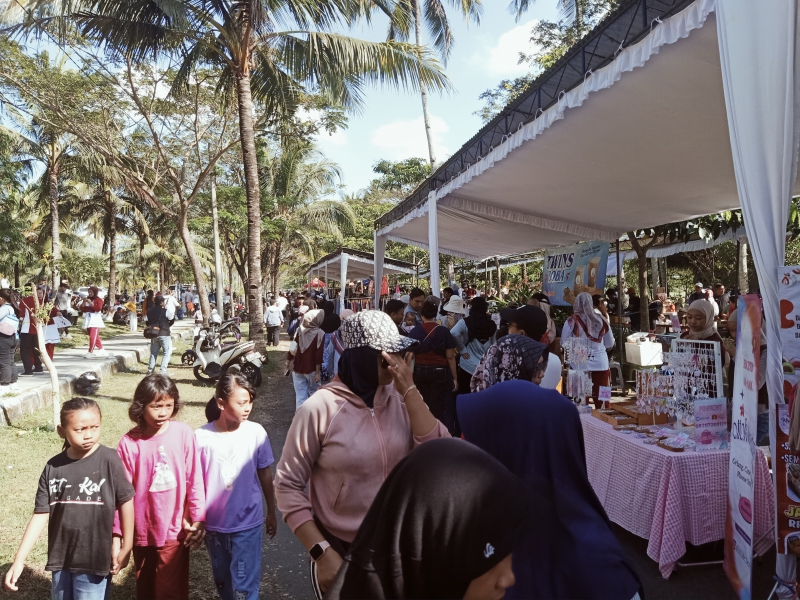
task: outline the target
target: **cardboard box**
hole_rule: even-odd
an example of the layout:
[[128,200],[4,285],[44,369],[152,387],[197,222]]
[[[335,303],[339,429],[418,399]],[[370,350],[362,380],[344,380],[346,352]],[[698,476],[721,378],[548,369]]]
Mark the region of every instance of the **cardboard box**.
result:
[[599,412],[598,410],[593,408],[592,411],[592,416],[593,416],[613,426],[622,425],[638,425],[637,419],[633,418],[626,414],[619,412],[608,414]]
[[625,345],[627,363],[640,366],[658,366],[663,363],[662,348],[661,343],[649,342],[634,344],[626,342]]
[[654,419],[652,413],[641,413],[633,409],[633,407],[638,408],[634,402],[620,402],[616,403],[613,403],[611,407],[612,408],[635,419],[637,425],[643,426],[657,424],[664,424],[669,422],[669,415],[664,413],[656,414]]

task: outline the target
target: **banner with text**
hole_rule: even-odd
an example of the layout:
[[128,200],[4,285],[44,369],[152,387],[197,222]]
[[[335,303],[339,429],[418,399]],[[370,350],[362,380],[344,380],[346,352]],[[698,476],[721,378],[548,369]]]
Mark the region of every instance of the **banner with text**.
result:
[[777,459],[773,461],[776,485],[777,518],[777,552],[784,554],[800,554],[800,456],[789,451],[789,404],[776,404],[776,447]]
[[726,518],[726,535],[724,568],[739,598],[743,600],[751,598],[753,543],[754,483],[756,451],[758,384],[762,313],[761,300],[756,294],[739,297],[737,308],[738,314],[731,426],[728,502]]
[[800,267],[796,266],[779,267],[780,318],[781,326],[780,330],[782,349],[782,357],[784,362],[793,365],[794,369],[784,369],[784,396],[786,402],[790,402],[795,396],[800,379]]
[[549,297],[551,305],[572,306],[577,295],[584,291],[591,295],[604,293],[607,263],[610,244],[606,242],[587,242],[564,247],[548,250],[545,256],[543,268],[543,292]]

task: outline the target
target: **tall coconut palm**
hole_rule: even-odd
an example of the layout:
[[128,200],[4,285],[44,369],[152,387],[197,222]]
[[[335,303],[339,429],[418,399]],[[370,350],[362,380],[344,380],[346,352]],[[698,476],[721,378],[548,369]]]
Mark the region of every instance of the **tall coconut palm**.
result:
[[[444,5],[440,0],[399,0],[393,13],[389,33],[389,39],[408,39],[410,33],[408,24],[413,24],[415,44],[420,52],[424,47],[422,31],[423,22],[433,40],[433,44],[445,66],[449,57],[454,40]],[[426,85],[422,81],[420,88],[423,112],[423,118],[428,148],[430,165],[435,167],[436,159],[433,143]],[[479,24],[482,11],[481,0],[452,0],[453,7],[467,20]]]
[[118,234],[133,229],[134,224],[144,221],[144,217],[133,204],[127,203],[115,193],[108,181],[101,176],[95,176],[87,183],[77,183],[73,185],[69,199],[78,220],[86,224],[90,232],[103,240],[102,253],[109,253],[109,282],[107,299],[113,303],[117,289],[117,250]]
[[38,163],[43,169],[36,188],[40,193],[39,199],[43,206],[48,206],[49,210],[53,289],[57,289],[60,282],[59,265],[62,259],[61,229],[59,211],[60,182],[83,163],[86,157],[80,155],[80,146],[73,137],[55,129],[36,118],[27,118],[20,113],[12,110],[6,112],[14,126],[9,128],[0,126],[0,131],[12,137],[15,141],[16,154],[20,159]]
[[[447,89],[449,84],[437,61],[426,49],[396,42],[373,43],[333,33],[333,27],[351,25],[362,17],[368,17],[373,5],[362,0],[272,0],[172,0],[168,2],[139,0],[30,0],[27,15],[36,15],[39,8],[55,4],[78,23],[82,33],[99,44],[136,60],[152,60],[166,53],[182,55],[184,59],[173,88],[176,93],[189,81],[196,67],[203,64],[220,66],[224,72],[217,89],[225,101],[236,98],[239,114],[240,139],[246,181],[248,228],[248,295],[250,314],[250,335],[260,347],[264,345],[263,310],[261,299],[261,213],[255,137],[254,99],[261,102],[269,120],[278,121],[293,114],[307,91],[318,92],[351,110],[362,106],[364,85],[376,83],[414,89]],[[380,0],[386,12],[392,11]]]
[[292,138],[287,138],[279,149],[261,148],[259,159],[264,193],[272,205],[265,248],[265,257],[268,267],[272,292],[277,293],[280,268],[282,264],[304,258],[314,259],[314,234],[326,234],[341,238],[343,232],[349,232],[354,229],[355,215],[348,204],[325,198],[332,191],[340,176],[339,167],[322,156],[310,143]]

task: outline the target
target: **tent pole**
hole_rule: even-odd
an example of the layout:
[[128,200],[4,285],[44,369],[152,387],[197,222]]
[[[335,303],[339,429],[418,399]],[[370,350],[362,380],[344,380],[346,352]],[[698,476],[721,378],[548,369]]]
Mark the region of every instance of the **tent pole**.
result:
[[[617,330],[620,334],[623,331],[622,320],[622,287],[621,283],[622,279],[622,260],[620,252],[620,243],[618,238],[616,244],[617,278],[617,308],[618,326]],[[621,334],[620,338],[617,342],[620,356],[620,371],[624,373],[622,368],[625,360],[624,353],[625,346]],[[620,385],[623,395],[627,393],[623,374]]]

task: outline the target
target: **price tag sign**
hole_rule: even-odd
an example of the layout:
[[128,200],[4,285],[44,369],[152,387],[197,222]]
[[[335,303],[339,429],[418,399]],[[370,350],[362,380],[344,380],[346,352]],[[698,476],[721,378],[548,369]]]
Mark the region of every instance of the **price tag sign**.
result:
[[599,400],[605,402],[611,402],[611,394],[612,388],[609,386],[599,386]]

